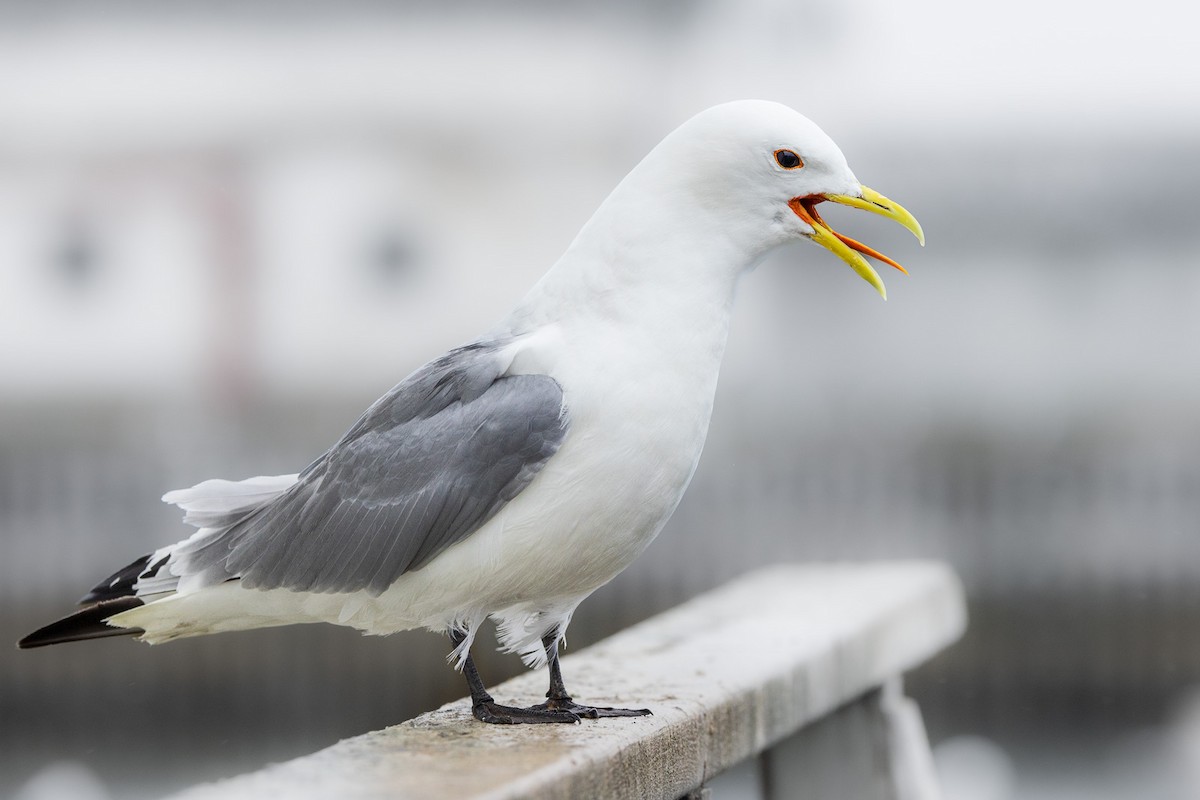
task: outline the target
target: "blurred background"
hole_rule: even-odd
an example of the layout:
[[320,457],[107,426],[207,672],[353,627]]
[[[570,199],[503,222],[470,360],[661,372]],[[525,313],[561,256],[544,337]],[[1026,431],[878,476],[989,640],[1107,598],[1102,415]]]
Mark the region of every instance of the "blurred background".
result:
[[[190,532],[158,496],[206,478],[294,472],[333,442],[367,404],[426,359],[491,327],[555,259],[611,187],[668,131],[704,106],[745,96],[781,100],[813,118],[840,144],[860,179],[912,209],[929,235],[925,250],[884,220],[830,210],[832,224],[906,263],[913,275],[888,274],[888,304],[826,251],[803,244],[780,251],[744,281],[705,457],[681,508],[648,553],[578,610],[569,641],[575,649],[760,565],[782,560],[945,558],[964,577],[973,616],[966,639],[907,680],[924,713],[950,799],[1176,799],[1200,797],[1200,234],[1193,196],[1200,177],[1200,60],[1193,38],[1200,13],[1176,2],[782,2],[381,2],[0,0],[0,640],[11,642],[57,615],[113,568]],[[0,646],[0,797],[148,797],[265,765],[414,715],[465,693],[445,661],[446,639],[420,631],[378,639],[320,625],[143,646],[119,639],[22,653]],[[476,655],[493,683],[521,666],[483,646]]]

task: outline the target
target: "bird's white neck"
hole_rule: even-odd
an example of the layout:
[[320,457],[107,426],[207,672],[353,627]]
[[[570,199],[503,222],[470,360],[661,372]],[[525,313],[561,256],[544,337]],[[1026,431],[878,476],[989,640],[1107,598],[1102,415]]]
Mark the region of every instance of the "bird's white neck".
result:
[[581,319],[653,327],[668,325],[703,338],[702,328],[720,329],[721,347],[739,277],[762,258],[775,242],[765,241],[761,231],[740,227],[718,204],[708,205],[694,187],[675,177],[675,167],[651,153],[605,200],[552,269],[535,285],[507,322],[515,334],[560,321]]

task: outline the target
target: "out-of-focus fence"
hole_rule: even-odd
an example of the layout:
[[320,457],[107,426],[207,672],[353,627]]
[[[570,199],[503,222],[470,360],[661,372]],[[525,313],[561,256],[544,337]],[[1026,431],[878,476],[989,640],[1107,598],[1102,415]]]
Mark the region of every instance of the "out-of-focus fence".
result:
[[[757,566],[785,560],[813,561],[934,555],[947,558],[963,576],[973,608],[973,627],[958,649],[912,676],[910,692],[923,703],[933,735],[979,731],[999,738],[1085,724],[1092,730],[1161,721],[1184,687],[1200,682],[1200,652],[1191,633],[1200,622],[1200,536],[1200,449],[1181,441],[1140,444],[1074,434],[1041,442],[977,430],[957,436],[933,426],[925,434],[786,438],[720,416],[694,485],[663,535],[634,566],[581,607],[572,626],[571,645],[584,645]],[[161,790],[304,752],[347,735],[418,713],[458,695],[457,677],[442,662],[447,642],[419,631],[377,641],[340,629],[315,626],[190,640],[155,649],[120,639],[23,653],[1,649],[0,717],[6,719],[2,775],[17,782],[26,766],[68,756],[88,761],[119,786],[149,741],[155,743],[158,774],[136,785]],[[282,412],[255,414],[209,431],[163,418],[42,414],[8,434],[0,456],[0,523],[6,550],[0,565],[1,624],[12,640],[64,610],[95,581],[139,554],[187,532],[175,510],[156,502],[163,490],[211,476],[293,471],[337,435],[346,418],[342,411],[318,410],[296,422]],[[520,665],[480,647],[479,659],[495,675],[514,674]]]

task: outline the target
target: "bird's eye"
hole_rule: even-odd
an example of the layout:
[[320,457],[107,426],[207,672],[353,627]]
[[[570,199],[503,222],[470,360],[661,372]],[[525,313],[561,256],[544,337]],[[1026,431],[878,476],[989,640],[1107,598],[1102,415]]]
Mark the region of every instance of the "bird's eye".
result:
[[803,167],[804,163],[798,154],[791,150],[787,149],[779,149],[774,152],[774,156],[777,163],[782,167],[789,170],[796,169]]

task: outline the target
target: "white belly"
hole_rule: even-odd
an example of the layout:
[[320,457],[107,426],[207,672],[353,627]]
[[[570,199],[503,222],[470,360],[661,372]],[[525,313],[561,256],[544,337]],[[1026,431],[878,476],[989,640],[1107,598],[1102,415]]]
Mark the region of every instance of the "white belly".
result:
[[[571,421],[563,446],[527,488],[482,529],[446,551],[427,567],[403,578],[379,600],[385,603],[393,593],[406,595],[405,601],[387,604],[398,611],[411,600],[436,615],[435,605],[452,606],[483,601],[494,610],[520,603],[556,603],[572,597],[576,602],[613,578],[645,549],[676,507],[694,471],[702,449],[712,406],[712,385],[697,387],[699,391],[663,391],[651,381],[604,381],[583,391],[570,376],[560,376]],[[459,601],[424,603],[422,596],[444,594],[446,584],[463,586]]]
[[520,606],[526,611],[572,608],[629,565],[656,536],[677,505],[695,469],[706,437],[725,329],[717,327],[714,346],[702,337],[691,337],[692,349],[678,343],[660,342],[670,357],[638,340],[624,343],[605,336],[603,352],[590,352],[586,342],[539,339],[533,357],[513,364],[517,371],[545,371],[560,381],[571,422],[564,444],[532,483],[479,531],[450,548],[424,568],[404,576],[352,622],[356,625],[373,617],[369,628],[436,626],[467,607],[478,615]]

